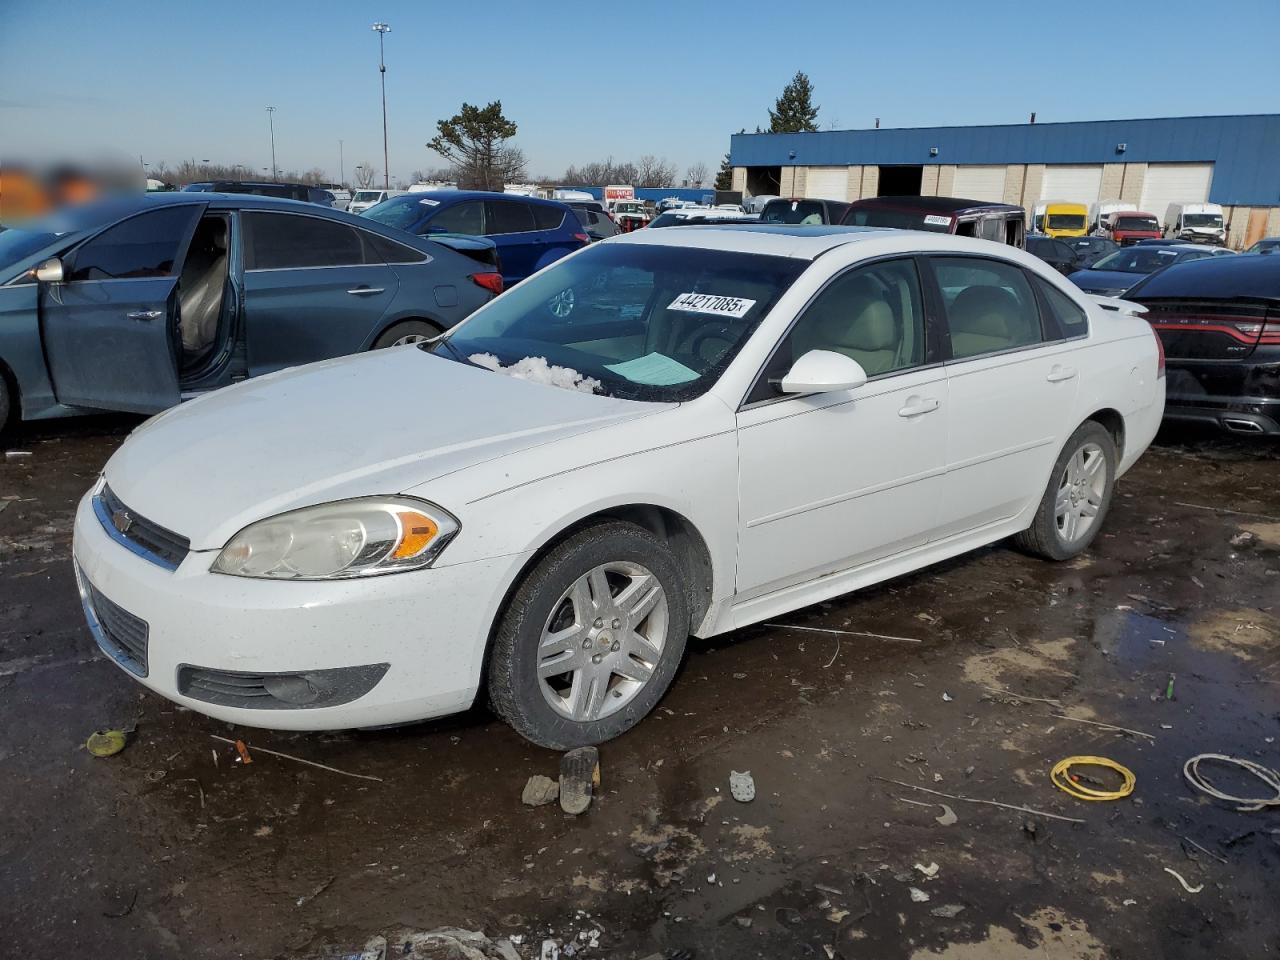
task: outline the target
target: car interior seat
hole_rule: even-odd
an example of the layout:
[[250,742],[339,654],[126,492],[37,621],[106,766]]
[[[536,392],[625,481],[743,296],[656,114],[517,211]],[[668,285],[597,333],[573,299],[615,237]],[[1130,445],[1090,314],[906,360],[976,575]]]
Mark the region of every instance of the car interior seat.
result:
[[1022,308],[1016,296],[1006,288],[990,285],[970,286],[957,295],[948,312],[953,350],[956,356],[974,356],[1035,342],[1040,338],[1032,326],[1039,320]]
[[216,343],[228,276],[228,245],[226,221],[219,217],[206,217],[197,226],[180,278],[179,287],[180,327],[184,367],[190,367],[204,358]]

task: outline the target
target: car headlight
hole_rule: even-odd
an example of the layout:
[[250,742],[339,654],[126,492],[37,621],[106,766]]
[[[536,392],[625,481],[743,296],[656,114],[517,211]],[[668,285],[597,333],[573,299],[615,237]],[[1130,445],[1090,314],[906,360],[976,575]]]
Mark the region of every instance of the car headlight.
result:
[[445,510],[424,501],[400,497],[374,497],[335,502],[296,510],[250,524],[230,539],[210,568],[213,572],[242,577],[299,580],[348,579],[427,568],[460,530],[459,522]]

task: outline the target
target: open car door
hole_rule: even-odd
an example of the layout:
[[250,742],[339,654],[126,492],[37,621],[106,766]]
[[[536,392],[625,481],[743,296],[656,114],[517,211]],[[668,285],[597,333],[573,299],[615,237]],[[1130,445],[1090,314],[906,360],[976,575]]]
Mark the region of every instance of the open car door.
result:
[[178,373],[178,282],[182,260],[196,223],[205,207],[201,204],[182,204],[145,212],[113,225],[65,255],[63,283],[41,284],[40,311],[43,341],[57,401],[68,405],[144,413],[158,412],[180,401]]

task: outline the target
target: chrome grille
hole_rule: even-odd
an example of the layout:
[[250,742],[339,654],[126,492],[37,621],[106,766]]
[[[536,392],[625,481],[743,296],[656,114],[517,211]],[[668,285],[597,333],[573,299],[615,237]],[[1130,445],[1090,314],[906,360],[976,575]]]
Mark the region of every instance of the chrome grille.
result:
[[150,561],[171,570],[177,568],[190,551],[190,540],[140,516],[128,508],[106,484],[94,499],[95,512],[107,533],[114,539]]

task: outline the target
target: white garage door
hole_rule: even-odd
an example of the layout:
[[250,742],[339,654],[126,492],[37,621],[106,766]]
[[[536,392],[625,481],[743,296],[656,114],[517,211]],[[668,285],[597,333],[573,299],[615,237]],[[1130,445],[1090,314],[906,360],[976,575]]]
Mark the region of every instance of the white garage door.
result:
[[805,196],[811,198],[826,199],[843,201],[847,199],[848,167],[809,167],[806,182]]
[[1040,199],[1040,203],[1053,202],[1065,202],[1089,205],[1099,200],[1103,167],[1099,165],[1048,165],[1045,170]]
[[1208,200],[1213,167],[1211,163],[1149,164],[1144,178],[1140,206],[1142,211],[1154,214],[1163,225],[1168,205],[1172,203],[1200,203]]
[[981,166],[957,166],[952,193],[953,197],[990,202],[1003,202],[1007,166],[1003,165]]

